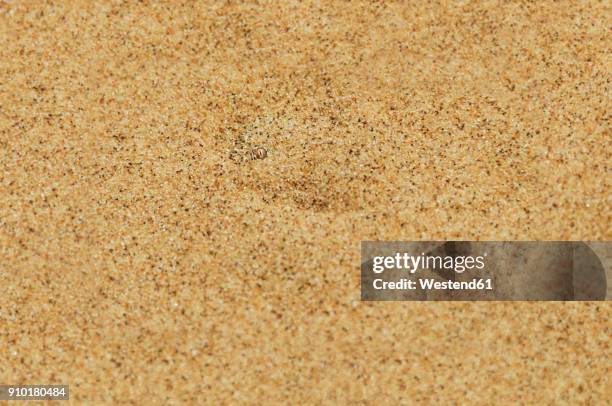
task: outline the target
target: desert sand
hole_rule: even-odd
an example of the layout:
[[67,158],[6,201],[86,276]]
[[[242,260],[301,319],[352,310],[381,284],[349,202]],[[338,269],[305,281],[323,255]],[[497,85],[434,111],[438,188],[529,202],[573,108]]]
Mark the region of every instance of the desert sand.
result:
[[0,383],[68,383],[73,404],[603,404],[610,399],[610,302],[469,303],[368,303],[359,301],[360,242],[364,240],[610,240],[610,6],[608,2],[428,1],[391,2],[305,1],[149,1],[12,1],[0,5]]

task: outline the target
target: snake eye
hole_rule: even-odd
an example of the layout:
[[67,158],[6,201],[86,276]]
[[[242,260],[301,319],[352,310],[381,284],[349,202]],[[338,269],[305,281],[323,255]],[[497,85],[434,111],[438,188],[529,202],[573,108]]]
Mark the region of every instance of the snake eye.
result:
[[266,149],[263,147],[257,147],[253,149],[253,154],[256,160],[257,159],[264,159],[266,158],[268,154]]

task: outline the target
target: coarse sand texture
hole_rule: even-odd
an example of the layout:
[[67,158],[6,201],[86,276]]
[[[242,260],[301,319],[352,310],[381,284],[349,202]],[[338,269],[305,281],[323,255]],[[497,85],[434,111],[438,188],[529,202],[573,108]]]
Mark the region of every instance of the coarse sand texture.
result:
[[160,1],[84,1],[0,0],[0,384],[69,384],[71,403],[94,405],[250,404],[605,405],[611,400],[610,302],[424,302],[360,302],[360,241],[531,240],[607,240],[611,239],[610,108],[612,9],[609,1]]

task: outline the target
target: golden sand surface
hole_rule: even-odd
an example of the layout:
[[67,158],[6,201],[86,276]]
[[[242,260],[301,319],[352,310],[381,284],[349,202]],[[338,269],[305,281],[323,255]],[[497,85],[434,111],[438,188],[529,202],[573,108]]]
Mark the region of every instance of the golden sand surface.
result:
[[0,383],[70,383],[71,404],[472,404],[606,404],[611,398],[610,303],[368,303],[360,301],[359,258],[361,240],[610,240],[610,151],[611,13],[609,1],[410,1],[402,2],[328,1],[1,1],[0,11]]

